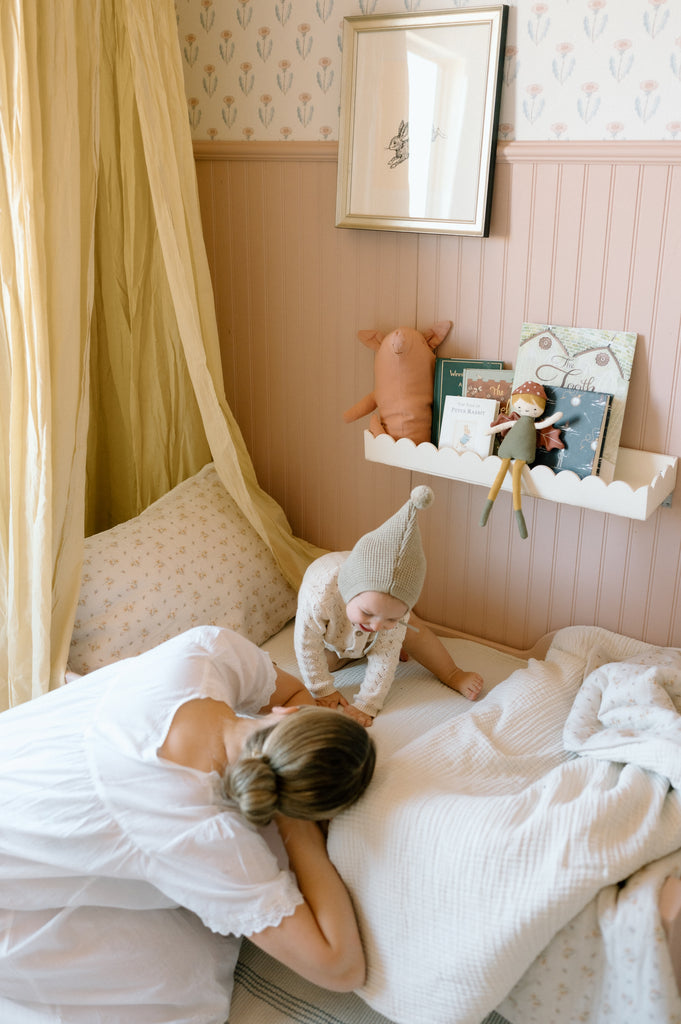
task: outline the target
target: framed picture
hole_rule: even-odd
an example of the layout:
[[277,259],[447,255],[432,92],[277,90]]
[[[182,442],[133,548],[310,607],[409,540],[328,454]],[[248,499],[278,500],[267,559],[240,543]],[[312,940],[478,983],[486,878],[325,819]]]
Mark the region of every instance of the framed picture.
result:
[[504,5],[447,12],[345,17],[344,22],[336,225],[343,227],[488,236],[508,7]]

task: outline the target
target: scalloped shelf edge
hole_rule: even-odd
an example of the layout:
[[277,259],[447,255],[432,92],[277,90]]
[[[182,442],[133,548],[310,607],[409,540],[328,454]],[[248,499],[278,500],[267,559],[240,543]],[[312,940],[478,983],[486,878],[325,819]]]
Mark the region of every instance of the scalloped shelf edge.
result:
[[[522,482],[523,493],[529,496],[639,520],[647,520],[656,508],[667,502],[675,488],[678,458],[672,456],[619,448],[614,480],[609,484],[597,476],[582,478],[567,470],[556,474],[547,467],[524,468]],[[488,487],[493,483],[502,460],[493,455],[483,459],[471,452],[460,454],[452,449],[438,448],[427,442],[417,445],[409,439],[396,440],[386,434],[375,437],[369,430],[364,430],[365,459],[395,467]],[[509,473],[501,487],[508,492],[513,488]]]

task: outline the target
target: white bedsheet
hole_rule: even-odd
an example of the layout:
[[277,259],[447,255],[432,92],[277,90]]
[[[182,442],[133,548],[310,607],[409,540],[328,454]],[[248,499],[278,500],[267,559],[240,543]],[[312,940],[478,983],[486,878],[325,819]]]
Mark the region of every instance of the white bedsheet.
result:
[[[664,776],[641,767],[564,751],[564,726],[584,678],[597,662],[625,659],[651,650],[645,645],[596,628],[574,627],[558,632],[545,661],[519,668],[474,706],[438,686],[427,693],[442,705],[425,733],[409,740],[409,724],[403,726],[401,746],[393,736],[400,731],[399,688],[374,724],[380,755],[375,780],[365,797],[330,830],[329,851],[350,888],[358,910],[370,971],[361,995],[374,1008],[400,1024],[477,1024],[495,1006],[517,1023],[577,1020],[569,986],[578,983],[586,1021],[639,1024],[642,1019],[681,1021],[681,1008],[655,909],[655,893],[666,874],[679,871],[678,856],[640,871],[643,866],[673,854],[681,845],[681,799]],[[591,972],[579,954],[588,941],[601,958]],[[623,889],[616,884],[634,875]],[[554,970],[541,969],[553,960]]]

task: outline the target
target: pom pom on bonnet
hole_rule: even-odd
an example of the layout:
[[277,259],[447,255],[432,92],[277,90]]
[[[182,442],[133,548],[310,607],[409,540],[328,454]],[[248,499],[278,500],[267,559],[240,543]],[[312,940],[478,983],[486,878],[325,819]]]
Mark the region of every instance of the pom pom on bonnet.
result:
[[346,604],[359,594],[370,591],[388,594],[405,603],[410,611],[418,599],[425,579],[426,565],[416,514],[418,510],[429,507],[434,499],[433,491],[426,485],[414,487],[408,501],[389,519],[375,530],[361,537],[340,569],[338,580],[339,591]]

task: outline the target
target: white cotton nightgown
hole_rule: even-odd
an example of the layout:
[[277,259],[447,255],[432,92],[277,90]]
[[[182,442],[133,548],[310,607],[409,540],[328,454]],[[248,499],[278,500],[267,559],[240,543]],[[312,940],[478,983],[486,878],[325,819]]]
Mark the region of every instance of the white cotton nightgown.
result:
[[231,630],[199,626],[140,656],[104,668],[0,716],[0,1020],[18,1024],[213,1024],[226,1020],[240,936],[277,924],[303,901],[293,875],[280,867],[263,837],[220,797],[218,774],[199,772],[161,759],[157,754],[179,705],[201,696],[224,701],[240,714],[254,714],[268,702],[276,681],[269,656]]

